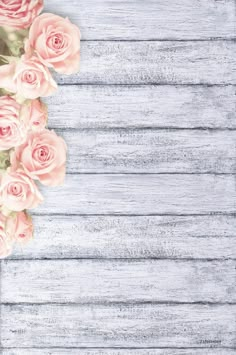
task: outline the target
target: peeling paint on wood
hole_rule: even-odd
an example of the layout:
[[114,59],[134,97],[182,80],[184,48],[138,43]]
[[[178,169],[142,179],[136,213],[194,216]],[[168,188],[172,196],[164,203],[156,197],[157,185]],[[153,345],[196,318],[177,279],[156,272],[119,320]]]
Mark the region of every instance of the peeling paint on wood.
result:
[[236,173],[236,131],[228,132],[230,131],[217,132],[197,130],[192,131],[148,130],[121,130],[117,129],[115,130],[102,130],[65,131],[59,132],[68,144],[68,151],[67,172],[72,173],[178,173]]
[[11,258],[27,258],[32,259],[37,258],[41,259],[48,258],[70,258],[117,259],[121,258],[130,259],[147,258],[184,259],[224,259],[236,257],[236,218],[232,216],[140,216],[136,217],[128,216],[51,216],[34,216],[35,234],[34,240],[23,248],[18,246]]
[[49,189],[45,187],[41,189],[45,198],[44,203],[37,208],[37,213],[84,214],[119,214],[126,215],[135,214],[139,215],[162,214],[200,214],[223,213],[235,213],[236,209],[235,200],[236,196],[235,181],[235,175],[197,175],[175,174],[151,175],[147,174],[121,175],[117,174],[99,175],[88,174],[90,175],[67,175],[65,183],[62,187],[52,188]]
[[206,1],[202,0],[193,1],[189,0],[172,0],[171,2],[160,0],[145,0],[145,2],[138,0],[104,0],[100,1],[88,0],[80,0],[78,5],[78,0],[73,0],[66,2],[62,2],[59,0],[51,0],[46,3],[46,7],[45,11],[59,14],[64,17],[67,16],[75,23],[80,26],[83,40],[89,40],[93,39],[110,40],[124,39],[129,40],[172,39],[192,39],[225,38],[227,39],[235,37],[235,2],[232,0],[221,1],[211,0]]
[[182,347],[234,347],[236,338],[235,318],[236,314],[236,306],[220,305],[169,305],[141,304],[137,305],[131,304],[101,305],[66,305],[58,304],[56,305],[2,305],[2,321],[4,325],[2,329],[2,343],[4,347],[46,347],[50,346],[57,347],[65,346],[76,347]]
[[39,260],[21,261],[3,261],[2,266],[1,277],[2,281],[1,292],[1,299],[3,303],[44,303],[49,302],[69,303],[79,303],[138,302],[157,302],[166,303],[171,302],[190,303],[199,302],[222,303],[236,303],[236,261],[190,261],[156,260],[135,261],[131,260],[121,261],[108,260],[104,261],[94,260]]
[[81,69],[79,73],[74,75],[68,76],[56,75],[57,81],[62,84],[155,84],[236,84],[236,63],[235,59],[236,45],[236,41],[210,41],[178,42],[171,41],[165,42],[152,41],[146,42],[108,42],[104,41],[96,42],[92,41],[90,42],[83,42],[81,47]]
[[59,87],[59,91],[56,95],[45,100],[49,106],[49,123],[52,128],[98,129],[121,128],[189,128],[232,129],[236,129],[236,87],[232,86],[180,86],[163,85],[165,86],[142,85],[138,86],[132,85],[123,86],[118,85],[110,86],[95,85],[71,86],[66,85]]

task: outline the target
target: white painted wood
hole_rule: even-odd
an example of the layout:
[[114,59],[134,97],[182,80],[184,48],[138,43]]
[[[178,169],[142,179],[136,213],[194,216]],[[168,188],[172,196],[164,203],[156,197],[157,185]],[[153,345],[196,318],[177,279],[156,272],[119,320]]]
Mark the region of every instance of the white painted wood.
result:
[[[236,306],[222,303],[235,302],[235,260],[221,260],[225,258],[236,259],[235,216],[211,215],[224,213],[235,214],[235,175],[189,175],[194,172],[235,173],[235,133],[223,129],[235,129],[235,88],[236,80],[235,41],[228,39],[235,39],[235,0],[174,0],[170,2],[159,0],[74,0],[66,2],[51,0],[46,2],[46,9],[69,17],[81,27],[83,39],[81,51],[81,71],[77,76],[55,76],[61,86],[57,95],[47,100],[50,105],[50,125],[55,128],[84,129],[76,132],[64,131],[70,150],[68,172],[88,172],[88,175],[68,175],[66,185],[56,189],[42,188],[46,201],[36,212],[47,216],[35,216],[36,242],[25,249],[16,251],[13,258],[68,258],[68,260],[11,260],[1,262],[1,302],[29,302],[17,305],[1,304],[1,342],[3,347],[25,347],[29,349],[0,349],[1,353],[9,355],[63,354],[100,355],[233,355],[236,344]],[[188,131],[147,131],[139,128],[216,128],[220,132]],[[187,174],[146,175],[151,172],[186,172]],[[138,214],[178,214],[187,216],[134,216]],[[219,304],[171,304],[174,302],[216,302]],[[136,350],[118,350],[113,347],[159,348]],[[70,258],[109,258],[113,260],[70,260]],[[148,260],[148,258],[181,258],[186,260]],[[107,175],[120,172],[128,173],[133,172],[137,175]],[[84,216],[89,215],[112,214],[109,216]],[[133,216],[112,216],[114,213]],[[92,172],[108,173],[98,176]],[[190,216],[196,214],[207,214],[207,216]],[[171,302],[157,305],[153,302]],[[133,259],[120,261],[115,258]],[[65,84],[79,84],[71,87]]]
[[44,203],[37,208],[37,213],[84,214],[122,214],[126,215],[133,214],[143,215],[148,214],[189,214],[224,213],[235,213],[236,209],[235,200],[236,196],[235,181],[235,176],[215,175],[188,175],[182,174],[144,175],[96,175],[91,174],[87,175],[67,175],[65,183],[62,187],[52,188],[45,187],[41,189],[45,198]]
[[236,88],[232,86],[170,86],[166,85],[162,86],[121,86],[84,85],[82,86],[60,86],[58,91],[55,96],[44,99],[48,103],[49,115],[49,123],[50,127],[59,128],[100,128],[143,128],[147,127],[162,128],[215,128],[219,129],[230,128],[236,128],[236,124],[235,103],[236,99],[235,94]]
[[136,261],[128,260],[124,261],[74,260],[39,260],[21,261],[3,261],[1,271],[1,303],[45,303],[49,302],[70,303],[98,303],[119,302],[191,302],[232,303],[236,302],[236,261],[189,261],[155,260]]
[[172,348],[160,349],[92,349],[70,348],[58,348],[54,349],[48,348],[35,349],[32,348],[28,349],[3,349],[2,355],[61,355],[98,355],[203,355],[203,351],[205,355],[235,355],[235,350],[223,348],[219,349],[212,349],[208,348],[196,349],[191,348],[189,349],[176,349]]
[[57,81],[62,84],[74,84],[78,83],[89,84],[196,84],[236,84],[236,62],[235,58],[236,48],[236,41],[210,41],[178,42],[173,41],[167,42],[150,41],[148,42],[120,42],[92,41],[90,42],[83,42],[81,46],[81,71],[77,74],[68,76],[56,75]]
[[161,0],[146,0],[144,4],[142,0],[105,0],[101,1],[97,0],[77,0],[61,2],[60,0],[46,0],[44,10],[62,15],[63,17],[67,16],[75,23],[80,26],[83,39],[99,39],[103,40],[108,39],[144,40],[155,39],[196,39],[217,38],[221,37],[226,38],[232,38],[235,34],[235,4],[233,0],[221,1],[207,0],[194,1],[188,0],[172,0],[171,3]]
[[68,153],[67,172],[70,173],[235,173],[236,149],[236,131],[208,131],[196,130],[192,131],[146,130],[127,130],[98,130],[69,131],[59,132],[68,144]]
[[135,217],[101,216],[97,217],[91,216],[33,216],[35,229],[34,240],[23,247],[17,247],[11,257],[19,259],[24,258],[32,259],[39,258],[106,258],[123,258],[128,259],[135,258],[205,259],[219,259],[236,258],[236,218],[232,216],[161,216]]
[[58,305],[2,305],[2,347],[9,347],[62,347],[139,347],[213,347],[234,347],[236,335],[235,321],[236,317],[236,306],[228,305],[223,306],[203,305],[163,305],[147,304],[133,305],[129,304],[103,305]]

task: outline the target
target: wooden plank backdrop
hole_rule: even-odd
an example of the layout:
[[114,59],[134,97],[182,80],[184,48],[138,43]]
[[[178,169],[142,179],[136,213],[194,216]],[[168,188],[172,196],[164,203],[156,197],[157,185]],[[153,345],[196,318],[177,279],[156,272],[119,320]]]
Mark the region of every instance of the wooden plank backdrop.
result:
[[80,26],[82,34],[81,55],[81,70],[78,75],[66,76],[55,75],[60,87],[57,94],[45,100],[49,105],[49,125],[65,138],[68,144],[67,176],[64,186],[52,189],[42,188],[45,199],[44,204],[32,212],[35,225],[35,239],[29,245],[17,248],[11,257],[1,262],[1,307],[0,328],[1,354],[7,355],[233,355],[236,351],[236,186],[235,182],[236,164],[236,5],[234,0],[76,0],[65,2],[57,0],[45,0],[46,11],[70,17],[73,22]]
[[[208,348],[196,349],[192,348],[188,349],[175,349],[171,348],[159,349],[151,349],[153,348],[145,349],[110,349],[79,349],[79,354],[82,355],[147,355],[145,354],[152,355],[202,355],[204,350],[204,355],[235,355],[235,350],[225,348],[224,350],[215,348],[214,349]],[[26,349],[27,348],[21,349],[15,348],[7,349],[3,349],[3,355],[41,355],[42,353],[46,355],[78,355],[78,348],[41,348],[39,349],[34,348]]]

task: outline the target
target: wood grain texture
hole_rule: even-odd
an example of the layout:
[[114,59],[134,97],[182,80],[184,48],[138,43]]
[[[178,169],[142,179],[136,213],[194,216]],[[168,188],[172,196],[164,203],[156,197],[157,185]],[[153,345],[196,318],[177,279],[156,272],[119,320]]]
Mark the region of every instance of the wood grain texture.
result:
[[135,217],[101,216],[97,217],[91,216],[33,216],[35,231],[35,237],[33,241],[25,246],[16,248],[11,258],[26,258],[30,259],[39,258],[91,258],[116,259],[123,258],[127,259],[150,258],[191,259],[221,259],[236,258],[236,218],[232,216],[219,216],[161,216]]
[[42,188],[46,201],[35,212],[36,240],[26,248],[16,250],[11,259],[1,262],[1,307],[0,338],[1,344],[0,353],[6,355],[70,354],[97,355],[234,355],[236,347],[236,316],[235,293],[236,234],[235,135],[236,33],[235,29],[236,9],[235,0],[174,0],[170,2],[161,0],[74,0],[65,2],[51,0],[45,1],[46,10],[70,17],[81,29],[83,41],[81,51],[81,71],[77,75],[67,76],[55,75],[60,87],[57,95],[48,99],[50,125],[64,135],[69,147],[68,174],[65,187],[51,189]]
[[83,42],[81,46],[81,69],[79,73],[74,75],[68,76],[56,75],[57,82],[61,84],[153,84],[236,84],[236,62],[235,58],[236,48],[236,41],[212,41],[176,42],[172,41],[166,42],[120,42],[92,41],[90,42]]
[[97,39],[105,40],[110,39],[115,40],[119,39],[134,40],[167,39],[182,39],[231,38],[235,36],[235,4],[233,0],[221,1],[207,0],[209,1],[173,0],[171,4],[162,0],[146,0],[145,4],[140,0],[105,0],[101,1],[95,0],[86,0],[63,2],[59,0],[51,0],[46,2],[46,6],[45,11],[53,12],[62,15],[63,17],[67,16],[75,23],[80,26],[82,34],[82,38],[86,40]]
[[145,85],[137,86],[133,85],[129,86],[103,86],[98,85],[68,86],[59,86],[59,90],[55,96],[45,99],[49,109],[49,125],[53,128],[74,128],[78,129],[95,128],[152,128],[201,128],[222,129],[227,128],[232,129],[236,129],[236,116],[235,112],[236,104],[236,88],[232,86],[170,86],[166,85],[162,86],[151,86]]
[[196,349],[192,348],[188,349],[176,349],[172,348],[166,349],[113,349],[92,349],[70,348],[58,348],[54,349],[50,348],[43,348],[39,349],[32,348],[28,349],[2,349],[2,355],[42,355],[42,353],[45,355],[82,355],[203,355],[203,351],[205,355],[235,355],[235,349],[230,349],[224,348],[218,349],[216,348],[212,349],[208,348]]
[[236,173],[236,131],[225,131],[221,132],[196,130],[192,131],[148,130],[117,130],[99,130],[67,131],[59,132],[68,144],[68,152],[67,172],[71,173]]
[[150,214],[189,214],[224,213],[235,213],[236,209],[235,200],[236,196],[235,181],[235,176],[215,175],[192,175],[178,174],[148,175],[144,174],[140,175],[96,175],[91,174],[87,175],[67,175],[65,183],[62,187],[50,188],[45,187],[41,189],[45,198],[44,203],[37,208],[37,213],[84,214],[120,214],[124,215],[135,214],[141,215]]
[[78,347],[193,347],[235,347],[236,337],[236,306],[223,305],[164,305],[146,304],[133,305],[129,304],[103,305],[66,305],[59,304],[55,305],[2,305],[2,347],[51,347],[59,347],[63,346]]
[[130,302],[157,302],[166,303],[170,302],[187,303],[203,302],[218,303],[236,303],[236,261],[190,261],[156,260],[135,261],[129,260],[124,261],[74,260],[39,260],[21,261],[3,261],[1,271],[1,303],[23,303],[91,303]]

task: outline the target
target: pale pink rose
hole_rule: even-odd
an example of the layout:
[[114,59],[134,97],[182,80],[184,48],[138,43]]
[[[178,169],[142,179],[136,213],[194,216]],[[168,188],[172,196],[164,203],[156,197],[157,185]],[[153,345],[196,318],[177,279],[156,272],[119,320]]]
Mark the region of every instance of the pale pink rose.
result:
[[0,87],[13,93],[16,93],[22,97],[26,99],[35,99],[39,97],[44,97],[52,95],[57,89],[57,85],[52,77],[50,72],[48,68],[43,65],[36,56],[34,56],[28,59],[24,56],[23,56],[20,61],[11,63],[6,65],[0,66]]
[[46,127],[47,121],[48,116],[47,107],[43,102],[38,99],[35,99],[23,105],[21,111],[21,116],[23,120],[27,123],[28,128],[33,130],[36,131],[44,129]]
[[27,209],[33,208],[43,201],[42,196],[33,180],[30,179],[24,172],[19,170],[14,172],[6,172],[2,177],[0,189],[0,200],[2,205],[9,210],[18,212]]
[[46,13],[37,17],[34,21],[30,29],[29,35],[29,39],[26,43],[25,50],[30,53],[32,49],[35,51],[42,62],[47,66],[53,68],[58,72],[62,74],[71,74],[79,71],[80,51],[80,32],[77,26],[71,23],[68,18],[65,19],[59,16],[50,13]]
[[14,240],[15,242],[23,244],[28,242],[29,241],[33,238],[33,225],[31,217],[25,212],[20,212],[9,215],[6,220],[6,228],[5,226],[6,233],[10,239]]
[[37,132],[31,132],[28,137],[26,142],[14,151],[11,156],[11,162],[13,167],[16,168],[19,166],[24,169],[27,175],[34,179],[39,180],[42,184],[50,186],[57,186],[63,184],[65,176],[65,172],[66,154],[67,150],[65,142],[61,137],[57,136],[54,131],[50,131],[45,129],[45,130]]
[[6,218],[7,217],[3,216],[0,212],[0,259],[3,258],[5,258],[11,254],[13,245],[13,241],[8,236],[5,230]]
[[0,99],[0,150],[8,150],[12,148],[20,145],[24,142],[26,138],[27,132],[24,122],[20,118],[20,112],[21,106],[17,103],[15,99],[10,96],[1,96]]
[[43,0],[0,0],[0,26],[4,26],[11,27],[17,29],[25,29],[29,27],[35,18],[35,17],[39,15],[43,8]]

